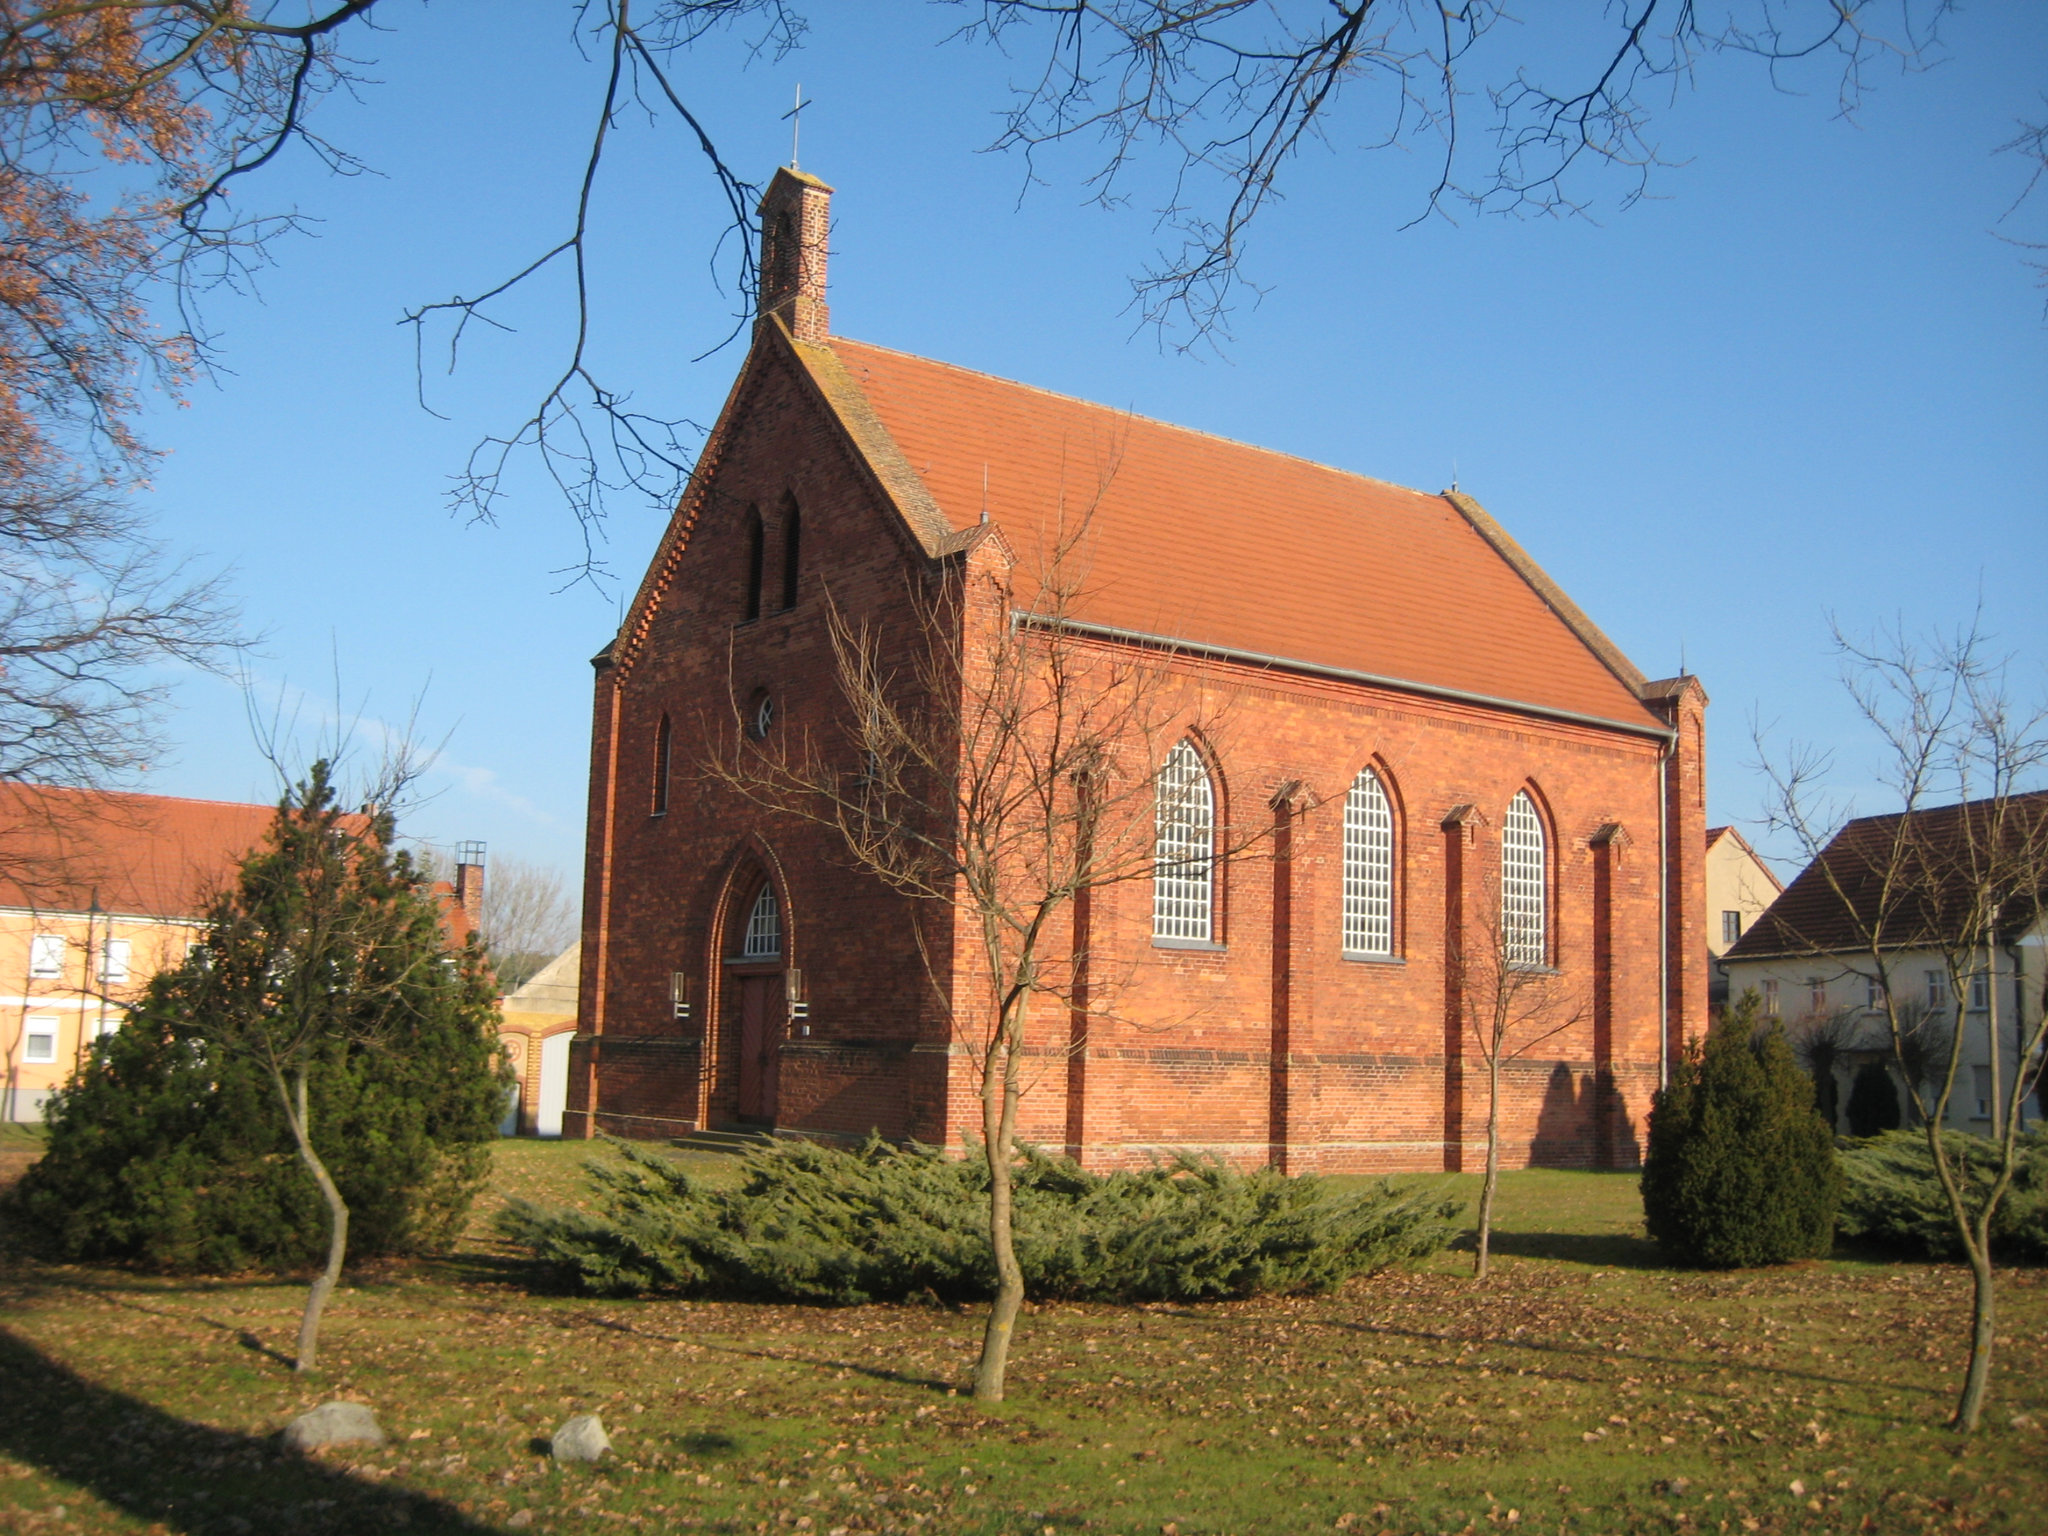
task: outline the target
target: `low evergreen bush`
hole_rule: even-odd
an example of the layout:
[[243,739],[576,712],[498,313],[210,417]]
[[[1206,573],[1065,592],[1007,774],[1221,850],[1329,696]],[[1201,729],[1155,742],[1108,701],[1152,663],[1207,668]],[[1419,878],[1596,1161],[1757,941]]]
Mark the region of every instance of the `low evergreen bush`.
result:
[[[739,1187],[712,1189],[664,1157],[618,1142],[622,1163],[590,1165],[603,1214],[543,1210],[521,1201],[500,1214],[499,1229],[579,1290],[607,1296],[648,1292],[848,1305],[928,1295],[945,1302],[985,1297],[995,1283],[986,1229],[987,1171],[978,1158],[956,1159],[928,1146],[897,1147],[873,1138],[853,1151],[787,1140],[748,1153]],[[1063,1159],[1026,1151],[1015,1174],[1015,1234],[1028,1295],[1046,1299],[1187,1300],[1328,1289],[1345,1278],[1445,1247],[1463,1205],[1426,1188],[1398,1189],[1388,1183],[1346,1194],[1320,1179],[1261,1170],[1243,1174],[1211,1159],[1186,1156],[1147,1170],[1094,1175]]]
[[[1888,1132],[1843,1151],[1841,1159],[1846,1185],[1838,1226],[1843,1236],[1932,1260],[1961,1258],[1962,1248],[1922,1130]],[[1994,1216],[1991,1236],[1994,1255],[2009,1260],[2048,1261],[2048,1131],[2037,1130],[2021,1138],[2015,1175]],[[1965,1186],[1974,1216],[1995,1175],[1998,1157],[1997,1144],[1985,1138],[1951,1131],[1942,1134],[1953,1167],[1959,1162],[1968,1171]]]
[[1750,1267],[1821,1256],[1831,1247],[1842,1181],[1831,1130],[1815,1110],[1813,1083],[1799,1067],[1780,1027],[1757,1028],[1758,997],[1751,991],[1710,1032],[1703,1046],[1693,1042],[1674,1065],[1668,1086],[1653,1100],[1641,1186],[1648,1234],[1681,1262],[1708,1268]]

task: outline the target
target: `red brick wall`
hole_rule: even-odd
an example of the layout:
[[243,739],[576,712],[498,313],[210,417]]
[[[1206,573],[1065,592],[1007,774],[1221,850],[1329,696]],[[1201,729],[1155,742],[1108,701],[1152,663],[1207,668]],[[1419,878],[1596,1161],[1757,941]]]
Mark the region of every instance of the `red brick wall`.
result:
[[[1674,701],[1681,741],[1661,808],[1658,739],[1213,660],[1174,663],[1205,700],[1221,823],[1258,838],[1218,876],[1219,949],[1155,948],[1149,881],[1102,888],[1055,930],[1063,946],[1086,934],[1089,992],[1076,1006],[1039,1001],[1024,1115],[1027,1136],[1105,1166],[1184,1146],[1295,1169],[1384,1170],[1472,1166],[1484,1146],[1484,1065],[1452,1011],[1445,914],[1461,910],[1469,938],[1498,873],[1501,819],[1513,794],[1527,787],[1548,818],[1554,990],[1571,1025],[1503,1072],[1506,1164],[1634,1163],[1667,1025],[1691,1017],[1705,908],[1697,859],[1678,867],[1667,914],[1658,872],[1659,810],[1674,818],[1672,849],[1699,847],[1697,775],[1705,696]],[[980,1128],[972,1019],[949,1044],[949,997],[967,1011],[974,989],[946,972],[958,927],[933,919],[927,946],[946,981],[935,989],[913,940],[909,905],[851,867],[836,832],[772,816],[694,771],[732,733],[731,700],[772,692],[780,731],[830,732],[837,711],[824,601],[876,626],[886,655],[911,656],[910,582],[950,579],[997,558],[993,544],[934,571],[795,373],[768,347],[749,363],[721,456],[685,505],[686,547],[656,566],[661,595],[624,665],[599,670],[594,730],[583,1015],[571,1089],[572,1130],[663,1135],[735,1115],[736,990],[725,983],[743,903],[764,874],[782,893],[786,963],[802,968],[810,1013],[779,1051],[778,1128],[851,1137],[869,1131],[953,1143]],[[1342,812],[1351,778],[1368,762],[1378,768],[1396,812],[1396,950],[1392,962],[1341,957]],[[797,607],[779,613],[780,505],[788,493],[803,507],[803,574]],[[748,507],[768,521],[764,617],[742,624]],[[673,721],[675,776],[665,816],[651,816],[654,730],[664,709]],[[1675,998],[1660,1020],[1660,926],[1668,923]],[[689,975],[690,1020],[672,1017],[670,972]]]
[[[943,1010],[916,949],[907,904],[852,869],[835,832],[772,814],[704,777],[704,763],[730,747],[736,710],[764,690],[775,700],[775,730],[790,738],[832,732],[838,709],[825,618],[828,600],[855,621],[870,618],[894,655],[916,638],[906,611],[906,582],[923,556],[861,476],[850,453],[778,351],[759,348],[735,396],[746,401],[705,487],[685,500],[688,539],[665,578],[642,645],[598,674],[593,752],[581,1035],[572,1066],[570,1134],[665,1135],[736,1117],[738,990],[728,979],[748,904],[765,874],[781,894],[785,963],[804,973],[811,1033],[793,1037],[783,1052],[778,1119],[786,1125],[856,1134],[875,1128],[942,1140],[943,1053],[912,1047],[944,1040]],[[761,618],[743,623],[748,509],[757,507],[768,528]],[[802,509],[802,560],[796,607],[780,609],[785,497]],[[655,733],[664,711],[672,721],[671,778],[666,813],[654,816]],[[669,977],[685,974],[690,1018],[676,1019]]]

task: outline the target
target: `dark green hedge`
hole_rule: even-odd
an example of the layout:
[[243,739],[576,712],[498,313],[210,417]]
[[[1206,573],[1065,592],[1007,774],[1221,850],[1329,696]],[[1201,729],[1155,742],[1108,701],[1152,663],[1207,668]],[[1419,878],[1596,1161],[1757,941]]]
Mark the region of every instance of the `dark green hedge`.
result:
[[[928,1147],[899,1148],[873,1138],[854,1151],[789,1140],[748,1153],[739,1188],[711,1188],[660,1155],[615,1142],[624,1162],[590,1165],[602,1216],[515,1205],[499,1217],[500,1232],[534,1253],[575,1288],[607,1296],[651,1292],[852,1305],[927,1295],[946,1302],[987,1296],[994,1283],[986,1223],[987,1170],[979,1158],[952,1158]],[[1442,1249],[1463,1206],[1434,1190],[1381,1184],[1348,1194],[1315,1177],[1288,1177],[1267,1169],[1243,1174],[1211,1159],[1183,1157],[1158,1168],[1098,1175],[1059,1159],[1028,1151],[1015,1172],[1016,1241],[1028,1293],[1037,1299],[1182,1300],[1328,1289],[1348,1276]]]
[[1841,1187],[1831,1130],[1815,1110],[1813,1088],[1777,1025],[1758,1030],[1756,995],[1751,991],[1701,1045],[1692,1044],[1673,1066],[1668,1086],[1653,1101],[1641,1186],[1648,1234],[1682,1263],[1714,1268],[1759,1266],[1825,1255],[1831,1248]]

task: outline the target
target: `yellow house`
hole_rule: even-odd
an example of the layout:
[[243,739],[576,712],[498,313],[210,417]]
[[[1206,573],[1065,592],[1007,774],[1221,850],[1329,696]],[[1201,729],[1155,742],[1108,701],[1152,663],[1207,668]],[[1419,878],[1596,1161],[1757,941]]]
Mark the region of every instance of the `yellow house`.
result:
[[517,989],[501,998],[501,1040],[520,1080],[517,1107],[508,1115],[504,1133],[560,1137],[568,1087],[569,1050],[576,1030],[580,965],[580,942],[569,947]]
[[49,1097],[82,1063],[93,1039],[115,1029],[156,970],[180,963],[202,933],[197,919],[209,897],[231,880],[243,856],[260,842],[274,812],[271,806],[6,784],[0,784],[0,1116],[12,1121],[39,1121]]
[[1710,1007],[1726,1006],[1730,985],[1720,960],[1781,893],[1782,884],[1736,829],[1727,826],[1707,829],[1704,868],[1708,933]]

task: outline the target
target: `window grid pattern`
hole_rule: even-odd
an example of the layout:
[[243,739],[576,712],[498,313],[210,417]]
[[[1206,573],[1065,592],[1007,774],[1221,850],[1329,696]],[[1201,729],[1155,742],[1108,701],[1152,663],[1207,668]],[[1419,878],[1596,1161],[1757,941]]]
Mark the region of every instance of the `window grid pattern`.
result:
[[1517,793],[1508,806],[1502,833],[1502,879],[1501,902],[1502,936],[1507,964],[1519,967],[1541,967],[1547,961],[1546,863],[1543,826],[1527,791]]
[[1347,795],[1344,824],[1343,944],[1345,953],[1384,956],[1393,954],[1393,827],[1389,803],[1378,775],[1370,767],[1360,772]]
[[750,910],[741,953],[743,958],[764,958],[780,956],[782,945],[779,906],[772,886],[764,886]]
[[1153,932],[1155,937],[1206,942],[1212,939],[1212,897],[1214,818],[1213,791],[1206,768],[1191,743],[1182,740],[1169,754],[1157,780]]

